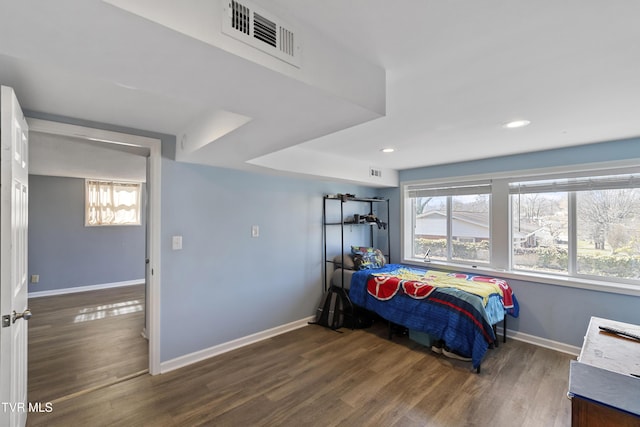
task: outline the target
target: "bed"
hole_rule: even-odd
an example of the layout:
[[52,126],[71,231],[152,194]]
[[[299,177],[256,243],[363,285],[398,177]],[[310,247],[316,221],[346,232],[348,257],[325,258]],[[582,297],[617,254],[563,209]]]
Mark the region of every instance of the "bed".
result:
[[398,264],[388,264],[381,267],[376,266],[360,270],[353,270],[346,264],[344,270],[339,262],[332,276],[332,284],[349,288],[349,295],[353,304],[376,313],[386,320],[414,331],[425,333],[437,340],[443,340],[447,346],[460,354],[471,357],[473,366],[479,372],[482,359],[490,346],[496,344],[495,325],[505,320],[506,313],[517,318],[519,310],[518,302],[507,282],[498,278],[465,273],[452,273]]

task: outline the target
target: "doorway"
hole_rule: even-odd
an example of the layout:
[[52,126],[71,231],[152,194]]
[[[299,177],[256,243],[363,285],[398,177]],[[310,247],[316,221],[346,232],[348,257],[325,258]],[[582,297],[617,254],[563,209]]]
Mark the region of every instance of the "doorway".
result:
[[[145,287],[141,289],[134,286],[120,289],[110,289],[108,294],[121,301],[107,301],[103,304],[95,305],[80,298],[78,304],[87,306],[90,315],[104,315],[108,312],[134,313],[143,307],[143,313],[137,313],[143,317],[142,328],[137,332],[144,334],[148,340],[148,354],[147,363],[148,373],[159,374],[159,329],[160,237],[160,140],[146,137],[38,119],[28,119],[30,131],[82,140],[89,144],[112,144],[127,150],[144,149],[148,153],[147,168],[147,182],[146,229],[147,249],[145,269]],[[91,297],[91,293],[100,292],[91,290],[84,297]],[[34,309],[34,319],[39,315]],[[123,349],[123,356],[126,357],[126,350]],[[84,350],[79,346],[78,351]]]
[[69,293],[52,296],[29,298],[29,308],[38,315],[29,320],[28,353],[28,398],[30,402],[59,402],[148,372],[148,341],[140,334],[144,324],[144,284],[139,284],[96,290]]

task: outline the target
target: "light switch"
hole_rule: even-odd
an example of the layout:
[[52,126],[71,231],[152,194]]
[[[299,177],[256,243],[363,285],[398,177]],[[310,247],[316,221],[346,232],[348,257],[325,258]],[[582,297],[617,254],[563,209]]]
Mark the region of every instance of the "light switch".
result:
[[182,248],[182,236],[173,236],[172,239],[172,249],[175,250],[181,250]]
[[253,225],[251,229],[251,235],[254,239],[255,238],[259,237],[259,226],[257,225]]

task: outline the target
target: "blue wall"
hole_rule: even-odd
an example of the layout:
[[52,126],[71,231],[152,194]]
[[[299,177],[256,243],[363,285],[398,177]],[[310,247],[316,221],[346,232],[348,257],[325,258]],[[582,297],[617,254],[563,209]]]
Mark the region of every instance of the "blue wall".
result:
[[626,160],[635,158],[640,159],[640,138],[629,139],[556,149],[516,155],[505,156],[486,159],[405,170],[400,172],[400,181],[406,181],[461,176],[524,170],[549,167],[558,167],[598,162]]
[[[588,323],[591,316],[603,317],[625,322],[640,324],[640,297],[631,296],[508,279],[520,303],[521,311],[519,319],[510,319],[508,329],[575,346],[581,346]],[[574,165],[606,161],[626,160],[635,158],[640,159],[640,139],[636,138],[539,152],[407,170],[400,173],[400,181],[408,181],[523,170],[528,169]],[[398,228],[392,235],[392,250],[397,262],[400,256],[400,189],[387,189],[379,192],[383,196],[392,199],[391,220]]]
[[[314,313],[322,293],[322,196],[326,194],[351,193],[361,196],[371,196],[375,191],[351,185],[333,184],[319,181],[272,176],[175,162],[163,158],[162,171],[162,254],[161,357],[163,361],[304,318]],[[183,250],[171,250],[172,235],[183,235]],[[251,225],[259,225],[261,237],[251,238]]]
[[84,227],[85,193],[84,179],[29,175],[29,240],[28,245],[29,255],[29,274],[40,274],[40,281],[36,284],[29,283],[29,292],[47,291],[133,280],[144,279],[145,239],[144,214],[142,226]]

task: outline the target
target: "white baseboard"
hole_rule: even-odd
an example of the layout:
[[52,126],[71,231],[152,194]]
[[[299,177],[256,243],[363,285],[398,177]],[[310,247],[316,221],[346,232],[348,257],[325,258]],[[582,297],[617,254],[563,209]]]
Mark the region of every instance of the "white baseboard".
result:
[[161,363],[160,366],[160,373],[163,374],[206,359],[255,343],[270,338],[308,325],[308,322],[315,320],[315,315],[302,319],[243,337],[224,343],[175,358]]
[[35,298],[49,296],[61,295],[73,293],[91,291],[128,286],[144,284],[146,279],[138,279],[136,280],[124,281],[111,283],[92,285],[52,290],[29,292],[28,294],[28,298]]
[[[532,344],[538,346],[565,353],[576,356],[578,356],[581,350],[581,347],[574,346],[559,342],[524,333],[507,329],[507,336],[508,338]],[[498,335],[502,335],[503,328],[497,327]]]
[[[160,373],[163,374],[186,366],[257,342],[309,325],[308,322],[315,320],[315,315],[307,318],[296,321],[224,343],[175,358],[161,363],[160,366]],[[516,331],[507,330],[507,338],[513,339],[561,352],[577,356],[580,352],[580,347],[573,346],[559,342]],[[497,328],[497,331],[502,335],[502,328]]]
[[[186,366],[257,342],[303,327],[308,325],[308,322],[315,320],[315,315],[299,320],[224,343],[175,358],[161,363],[160,366],[160,373],[163,374]],[[580,352],[580,347],[573,346],[559,342],[516,331],[507,330],[507,338],[517,340],[553,350],[577,356]],[[502,335],[502,328],[496,328],[500,335]]]

